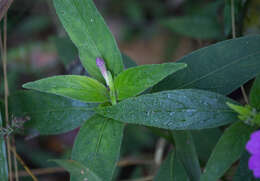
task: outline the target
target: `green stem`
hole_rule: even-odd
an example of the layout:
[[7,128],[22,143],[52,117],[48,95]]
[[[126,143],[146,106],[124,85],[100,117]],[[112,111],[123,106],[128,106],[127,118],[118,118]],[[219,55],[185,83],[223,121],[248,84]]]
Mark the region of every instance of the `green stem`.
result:
[[114,85],[112,76],[110,72],[108,71],[107,70],[108,73],[109,85],[108,84],[110,91],[110,97],[112,105],[115,105],[117,103],[116,98],[116,93]]

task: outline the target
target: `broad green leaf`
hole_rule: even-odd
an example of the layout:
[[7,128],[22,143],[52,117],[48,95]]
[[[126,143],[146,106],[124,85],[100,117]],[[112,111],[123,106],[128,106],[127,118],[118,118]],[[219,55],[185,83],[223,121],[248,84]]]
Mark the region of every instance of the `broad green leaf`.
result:
[[169,75],[177,71],[186,67],[186,65],[184,64],[170,63],[167,63],[163,64],[156,64],[139,66],[127,69],[121,73],[115,78],[114,83],[117,93],[118,99],[120,100],[135,96],[141,93],[150,87],[162,80]]
[[6,147],[3,135],[1,133],[1,128],[3,128],[3,125],[1,113],[0,114],[0,180],[3,181],[8,181],[8,169],[7,158]]
[[121,54],[113,37],[111,33],[107,27],[102,17],[99,13],[94,4],[92,0],[53,0],[56,11],[64,27],[69,35],[71,39],[77,47],[79,51],[80,58],[84,67],[86,68],[90,75],[101,81],[104,81],[99,69],[96,65],[96,58],[99,57],[103,58],[107,66],[109,71],[115,76],[123,70],[123,65],[122,61]]
[[111,119],[106,118],[98,115],[95,115],[90,119],[82,126],[74,144],[72,155],[72,159],[81,162],[85,166],[97,174],[102,179],[108,181],[112,179],[112,176],[116,166],[116,164],[120,155],[120,149],[123,136],[124,124]]
[[256,78],[254,82],[252,89],[251,87],[250,96],[250,105],[252,105],[252,106],[260,111],[260,73]]
[[76,161],[72,160],[49,160],[55,162],[66,169],[69,173],[74,175],[75,177],[70,181],[102,181],[97,175],[88,168],[83,165],[80,163]]
[[174,131],[172,132],[172,136],[173,136],[177,154],[185,169],[190,181],[200,181],[200,174],[201,176],[200,166],[198,158],[195,147],[191,133],[188,131]]
[[77,101],[63,97],[50,94],[43,93],[32,91],[19,91],[9,97],[9,102],[10,110],[11,114],[15,117],[27,117],[31,119],[24,124],[25,128],[36,129],[39,133],[43,135],[52,134],[58,134],[72,130],[78,127],[85,121],[93,115],[93,108],[97,106],[97,104],[89,103],[85,103]]
[[203,174],[201,178],[201,181],[217,181],[227,170],[235,161],[239,159],[245,147],[245,145],[249,138],[253,130],[254,132],[254,128],[244,124],[244,123],[240,121],[233,124],[228,128],[227,128],[214,149],[206,166]]
[[256,35],[254,36],[250,36],[229,40],[223,41],[198,50],[191,53],[184,57],[178,62],[182,63],[186,63],[188,68],[180,71],[173,75],[169,76],[154,87],[153,91],[157,91],[177,89],[190,88],[195,88],[213,91],[216,92],[227,95],[236,89],[249,80],[255,77],[260,71],[260,48],[260,36]]
[[219,128],[215,128],[211,129],[195,130],[191,131],[193,139],[195,144],[196,150],[198,154],[200,161],[202,161],[203,164],[207,162],[209,157],[211,153],[218,141],[222,133]]
[[220,24],[217,22],[217,18],[212,17],[210,16],[190,15],[191,16],[174,17],[168,18],[160,22],[164,27],[168,28],[174,32],[179,34],[193,38],[204,39],[213,39],[217,38],[218,39],[222,37],[223,35]]
[[176,153],[176,152],[171,151],[173,152],[169,153],[167,157],[162,164],[159,169],[154,179],[154,181],[189,181],[188,177],[182,164],[179,160]]
[[43,92],[50,93],[63,96],[77,100],[79,100],[85,102],[104,102],[109,101],[108,94],[108,92],[105,86],[96,80],[86,76],[70,75],[67,75],[63,76],[55,76],[27,83],[23,85],[24,88],[31,89]]
[[179,90],[167,91],[151,94],[142,95],[138,97],[135,97],[124,100],[113,106],[106,107],[102,107],[95,109],[98,113],[110,118],[132,124],[138,124],[172,130],[187,130],[211,128],[216,127],[237,121],[237,116],[226,104],[227,101],[232,101],[232,100],[222,95],[211,92],[192,89],[185,89],[183,90]]
[[248,162],[250,155],[250,154],[245,151],[244,152],[241,157],[239,164],[239,165],[235,174],[232,180],[235,181],[260,181],[260,179],[258,179],[254,178],[254,177],[251,170],[249,170],[248,166]]

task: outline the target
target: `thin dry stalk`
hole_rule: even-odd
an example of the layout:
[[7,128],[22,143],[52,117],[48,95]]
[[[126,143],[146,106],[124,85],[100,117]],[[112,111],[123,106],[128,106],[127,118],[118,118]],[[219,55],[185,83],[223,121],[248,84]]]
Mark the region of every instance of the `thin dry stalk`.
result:
[[12,152],[13,152],[15,156],[20,163],[31,177],[33,180],[34,181],[38,181],[38,180],[35,176],[31,171],[29,168],[22,159],[17,153],[15,149],[12,147],[10,147]]
[[[236,38],[236,34],[235,19],[235,15],[234,4],[234,0],[231,0],[231,11],[232,27],[232,38]],[[242,84],[241,89],[241,91],[244,99],[247,104],[249,104],[249,101],[244,87]]]
[[[9,125],[8,108],[8,89],[7,72],[7,15],[5,15],[4,22],[4,33],[3,35],[4,37],[2,41],[2,36],[1,27],[0,30],[0,46],[2,62],[3,66],[4,82],[4,92],[5,110],[5,116],[6,126],[9,127],[10,123]],[[13,180],[12,169],[12,161],[10,149],[11,146],[10,139],[8,136],[6,139],[7,150],[8,160],[8,166],[9,170],[10,180],[11,181]]]

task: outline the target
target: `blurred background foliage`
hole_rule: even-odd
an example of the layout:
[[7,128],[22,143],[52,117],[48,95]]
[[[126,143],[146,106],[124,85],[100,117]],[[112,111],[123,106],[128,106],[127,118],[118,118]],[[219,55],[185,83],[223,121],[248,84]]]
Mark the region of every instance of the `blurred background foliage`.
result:
[[[94,0],[97,6],[117,40],[121,51],[133,59],[138,64],[147,64],[174,61],[192,51],[222,40],[231,38],[231,13],[230,0],[146,0]],[[66,34],[57,17],[51,0],[15,0],[8,12],[8,78],[10,95],[21,89],[23,83],[49,76],[64,74],[87,74],[81,64],[75,47]],[[168,153],[171,148],[167,143],[163,142],[158,135],[169,139],[167,133],[160,130],[128,125],[126,129],[120,161],[115,180],[120,180],[143,177],[155,170],[153,162],[158,145],[164,147],[164,156]],[[64,180],[69,180],[67,172],[58,169],[56,164],[46,160],[57,158],[68,158],[76,134],[78,129],[68,133],[54,136],[39,136],[32,130],[27,130],[16,135],[16,144],[18,152],[29,166],[33,169],[53,168],[54,173],[39,175],[39,180],[45,181]],[[237,36],[260,33],[260,0],[234,0],[235,4],[236,32]],[[211,150],[217,141],[221,133],[221,129],[207,130],[193,138],[198,145],[197,150],[200,155],[201,163],[205,164]],[[211,134],[212,139],[202,144],[199,137]],[[0,93],[2,98],[4,93],[3,75],[0,79]],[[22,171],[20,181],[32,180]],[[240,95],[234,94],[233,98],[240,99]],[[202,145],[211,145],[206,148]],[[2,63],[0,69],[2,75]],[[24,169],[20,165],[20,170]]]

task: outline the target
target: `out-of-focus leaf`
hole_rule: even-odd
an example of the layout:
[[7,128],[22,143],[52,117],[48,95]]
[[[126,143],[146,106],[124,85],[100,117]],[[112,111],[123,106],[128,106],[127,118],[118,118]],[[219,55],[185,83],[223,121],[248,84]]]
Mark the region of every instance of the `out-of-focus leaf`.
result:
[[135,96],[141,93],[152,86],[156,84],[163,79],[169,75],[173,73],[186,67],[186,65],[184,64],[170,63],[163,63],[165,64],[160,64],[144,65],[131,68],[128,69],[122,72],[115,78],[114,83],[117,92],[117,96],[119,100],[120,100]]
[[190,181],[200,181],[200,174],[201,176],[200,166],[198,158],[195,147],[191,133],[188,131],[173,131],[172,134],[176,148],[176,152],[185,169]]
[[201,178],[201,181],[217,181],[227,170],[235,161],[239,159],[245,147],[245,145],[249,138],[250,134],[254,131],[253,127],[247,125],[240,121],[233,124],[228,128],[227,128],[222,136],[219,140],[212,153],[209,160],[206,165],[204,172]]
[[218,141],[222,133],[219,128],[215,128],[211,129],[195,130],[191,131],[192,135],[199,158],[203,163],[206,163],[211,153]]
[[103,181],[97,175],[88,168],[86,167],[82,164],[76,161],[72,160],[50,160],[53,161],[65,168],[65,169],[69,171],[69,173],[74,175],[76,177],[74,177],[69,180],[74,181]]
[[[228,36],[231,32],[232,28],[232,24],[231,7],[231,0],[225,0],[224,17],[224,30],[225,36]],[[236,22],[236,23],[240,23],[238,22],[241,21],[243,13],[243,8],[246,1],[238,0],[233,0],[234,4],[234,14]]]
[[71,39],[77,47],[79,51],[80,58],[84,67],[85,67],[90,75],[101,81],[104,81],[104,79],[96,65],[96,58],[99,57],[103,58],[107,66],[109,71],[111,71],[112,75],[115,76],[123,70],[123,66],[121,54],[113,37],[111,33],[105,23],[104,20],[96,8],[92,0],[54,0],[54,5],[57,13],[64,27],[68,33]]
[[8,167],[7,160],[6,147],[4,139],[4,137],[1,133],[2,133],[1,129],[3,128],[3,125],[1,113],[0,111],[0,179],[2,181],[8,181]]
[[254,177],[251,170],[248,169],[248,165],[249,155],[245,150],[240,160],[240,162],[236,172],[233,178],[233,181],[260,181],[260,179],[258,179],[254,178]]
[[250,96],[250,105],[251,105],[255,108],[260,111],[260,73],[256,78],[254,82],[252,89],[251,87]]
[[44,135],[49,134],[58,134],[72,130],[80,126],[86,120],[93,115],[93,108],[97,106],[96,104],[85,103],[73,100],[63,97],[50,94],[36,92],[34,91],[21,91],[10,96],[9,99],[10,113],[15,117],[28,117],[31,119],[24,124],[25,128],[29,128],[36,129],[39,133]]
[[154,181],[189,181],[188,177],[184,168],[182,164],[177,156],[176,152],[172,151],[173,152],[169,153],[167,157],[162,164],[157,173],[155,177]]
[[232,100],[222,95],[211,92],[192,89],[184,89],[182,90],[164,91],[159,93],[147,94],[131,98],[124,100],[113,106],[101,107],[95,109],[98,113],[110,118],[127,123],[144,125],[172,130],[189,130],[211,128],[216,127],[237,121],[237,116],[225,103]]
[[194,88],[208,90],[216,92],[227,95],[236,89],[249,80],[253,78],[260,73],[260,48],[260,36],[256,35],[254,36],[250,36],[229,40],[223,41],[213,45],[198,50],[191,53],[184,57],[178,62],[188,64],[187,68],[179,71],[173,75],[169,76],[154,87],[152,91],[157,91],[177,89],[190,88]]
[[58,55],[65,66],[69,65],[72,61],[75,61],[78,54],[77,48],[76,48],[71,40],[67,37],[56,37],[52,39],[55,42],[58,54]]
[[[120,153],[121,142],[123,137],[124,124],[111,119],[106,118],[95,114],[92,118],[85,122],[86,123],[82,126],[74,144],[72,155],[72,159],[81,162],[84,166],[88,168],[94,172],[102,179],[106,181],[110,181],[112,178]],[[76,176],[72,176],[73,179]]]
[[174,32],[178,33],[179,34],[193,38],[204,39],[218,39],[222,37],[223,36],[221,30],[220,24],[217,21],[217,19],[209,16],[199,16],[191,15],[193,16],[174,17],[163,20],[160,22],[164,27],[168,28]]
[[108,91],[107,90],[105,86],[96,80],[86,76],[70,75],[65,75],[63,76],[55,76],[27,83],[23,85],[24,88],[36,90],[42,92],[50,93],[63,96],[77,100],[85,102],[104,102],[109,101]]

